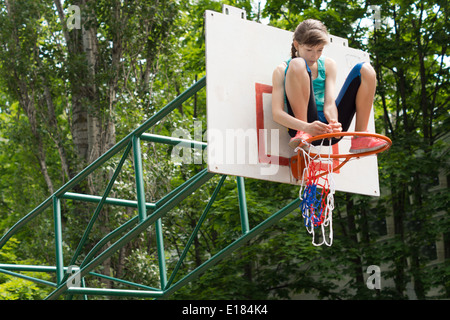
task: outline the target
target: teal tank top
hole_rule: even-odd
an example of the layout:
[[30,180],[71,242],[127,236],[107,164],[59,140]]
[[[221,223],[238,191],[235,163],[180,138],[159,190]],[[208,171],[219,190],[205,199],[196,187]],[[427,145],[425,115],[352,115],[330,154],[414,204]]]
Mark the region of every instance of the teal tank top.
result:
[[318,66],[318,76],[317,78],[313,80],[313,87],[314,93],[317,109],[317,111],[322,112],[323,112],[324,103],[325,89],[325,80],[326,76],[325,67],[325,59],[322,55],[318,60],[317,62]]
[[[318,77],[312,81],[313,85],[313,89],[317,110],[318,111],[323,112],[324,103],[325,89],[325,80],[326,76],[325,63],[325,57],[321,56],[317,61],[318,67]],[[286,75],[289,64],[292,59],[288,59],[290,60],[286,61],[287,66],[285,70],[285,75]],[[286,101],[286,94],[285,97],[285,109],[287,112]],[[307,67],[309,72],[309,67]]]

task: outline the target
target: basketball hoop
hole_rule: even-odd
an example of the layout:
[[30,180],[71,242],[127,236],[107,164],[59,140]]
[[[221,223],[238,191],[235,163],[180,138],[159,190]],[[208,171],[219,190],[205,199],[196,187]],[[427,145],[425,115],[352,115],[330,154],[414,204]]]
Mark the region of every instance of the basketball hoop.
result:
[[[301,188],[299,194],[301,201],[300,207],[305,226],[307,230],[312,236],[312,245],[319,246],[325,244],[331,247],[333,240],[332,217],[332,212],[334,208],[334,199],[335,187],[332,173],[337,171],[350,160],[375,155],[390,148],[392,141],[387,137],[379,134],[363,132],[342,132],[321,135],[310,138],[305,141],[307,148],[296,148],[297,155],[290,159],[291,172],[294,178],[301,181]],[[333,154],[332,149],[331,142],[333,138],[339,138],[345,136],[363,136],[372,137],[386,141],[386,145],[378,149],[361,153]],[[315,229],[320,227],[322,241],[316,242]],[[320,145],[314,145],[311,143],[320,141]],[[323,143],[328,140],[328,145]],[[322,151],[325,148],[327,152]]]

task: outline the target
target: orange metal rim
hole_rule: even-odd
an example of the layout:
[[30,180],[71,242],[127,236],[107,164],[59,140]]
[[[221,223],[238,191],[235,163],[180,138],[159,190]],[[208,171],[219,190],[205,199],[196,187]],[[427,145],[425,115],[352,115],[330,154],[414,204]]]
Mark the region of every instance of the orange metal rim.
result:
[[[376,138],[381,139],[387,142],[385,146],[379,149],[360,153],[337,154],[319,154],[324,157],[336,159],[340,159],[344,158],[345,159],[358,158],[377,154],[385,151],[391,147],[392,143],[391,139],[383,135],[375,133],[363,132],[338,132],[336,133],[331,133],[320,135],[315,136],[310,138],[306,140],[307,143],[311,143],[318,140],[328,139],[341,137],[346,136],[361,136],[372,137]],[[314,153],[310,153],[310,157],[315,157],[319,155]]]

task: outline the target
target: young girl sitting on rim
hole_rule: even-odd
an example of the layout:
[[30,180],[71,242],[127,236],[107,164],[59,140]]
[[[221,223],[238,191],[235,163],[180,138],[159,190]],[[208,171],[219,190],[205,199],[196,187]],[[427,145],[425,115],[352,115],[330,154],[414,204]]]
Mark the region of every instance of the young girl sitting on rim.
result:
[[[278,66],[273,72],[272,111],[274,121],[288,128],[291,138],[289,145],[294,149],[305,145],[304,141],[313,136],[329,133],[347,131],[356,112],[355,132],[366,132],[376,89],[376,73],[370,64],[362,62],[354,66],[350,72],[336,100],[335,99],[335,85],[337,69],[336,63],[330,58],[322,56],[323,49],[329,42],[329,37],[327,29],[320,21],[309,19],[299,24],[294,33],[291,52],[292,58]],[[387,142],[373,137],[364,136],[359,137],[352,137],[350,153],[360,153],[375,150],[383,147]],[[332,143],[336,143],[340,139],[333,139]]]

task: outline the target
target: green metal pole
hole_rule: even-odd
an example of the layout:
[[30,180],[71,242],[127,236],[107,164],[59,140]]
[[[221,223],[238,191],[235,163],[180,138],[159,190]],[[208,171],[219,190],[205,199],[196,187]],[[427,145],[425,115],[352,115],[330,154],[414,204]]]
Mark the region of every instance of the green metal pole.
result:
[[129,143],[126,149],[109,182],[104,193],[93,214],[75,252],[71,260],[70,265],[74,265],[84,246],[92,229],[92,228],[98,217],[102,209],[107,197],[109,194],[117,178],[120,173],[124,163],[128,156],[131,148],[131,143]]
[[[81,267],[83,267],[88,263],[89,263],[96,253],[108,242],[114,238],[119,234],[133,227],[140,222],[136,220],[140,217],[135,216],[123,225],[101,239],[87,255],[83,262],[81,263]],[[199,179],[206,174],[206,170],[201,171],[203,172],[198,173],[193,177],[182,184],[154,204],[154,209],[160,208],[164,206],[168,202],[173,200],[180,194],[184,193],[184,190],[188,188]]]
[[0,249],[4,246],[7,241],[22,227],[38,215],[51,206],[53,196],[60,197],[79,183],[95,170],[102,165],[125,147],[134,136],[139,136],[149,129],[176,108],[183,104],[187,100],[197,92],[206,86],[206,77],[203,77],[180,95],[173,100],[149,119],[143,124],[128,135],[89,165],[47,199],[21,219],[7,231],[0,240]]
[[161,120],[172,111],[180,106],[197,92],[206,86],[206,77],[203,77],[195,83],[189,88],[178,96],[168,104],[162,109],[149,119],[141,126],[134,131],[135,135],[139,136],[147,131],[151,127],[157,123]]
[[51,196],[22,218],[11,227],[3,236],[0,240],[0,249],[4,246],[9,239],[22,227],[52,205],[53,197],[54,196]]
[[200,149],[204,149],[207,147],[207,143],[193,140],[182,139],[178,138],[158,135],[145,133],[141,135],[141,140],[166,144],[174,146],[187,147]]
[[139,221],[141,222],[145,220],[147,216],[146,209],[145,194],[144,187],[143,174],[142,161],[140,143],[140,137],[134,136],[132,140],[133,145],[134,165],[135,169],[136,191],[137,195],[138,209]]
[[[101,196],[96,196],[84,194],[68,192],[59,198],[80,201],[90,202],[94,203],[98,203],[103,200]],[[103,203],[107,204],[127,207],[138,208],[138,204],[137,201],[121,199],[107,197]],[[157,204],[152,203],[146,203],[146,209],[155,209]]]
[[91,295],[112,296],[131,297],[131,296],[135,297],[148,298],[159,298],[163,296],[164,292],[160,291],[138,290],[114,289],[92,288],[72,287],[67,290],[69,294],[82,294]]
[[244,234],[248,233],[250,229],[249,225],[248,214],[246,199],[244,178],[238,176],[237,179],[238,194],[240,213],[241,222],[242,230],[243,234]]
[[26,280],[42,284],[54,287],[57,287],[57,284],[55,283],[40,279],[24,275],[19,273],[13,272],[3,269],[0,268],[0,272],[3,273],[16,277],[25,279]]
[[168,281],[167,286],[171,285],[189,250],[194,240],[197,236],[198,232],[206,217],[206,216],[215,200],[227,176],[223,175],[215,189],[210,199],[201,216],[184,249]]
[[61,284],[64,277],[63,252],[62,249],[62,233],[61,216],[61,212],[60,199],[56,197],[53,197],[54,224],[55,238],[56,260],[56,269],[57,285]]
[[19,271],[40,272],[45,272],[47,273],[52,272],[56,272],[56,267],[54,266],[29,265],[11,264],[0,264],[0,269],[10,270]]
[[301,199],[297,199],[292,202],[262,222],[247,233],[243,235],[239,238],[198,267],[176,283],[165,290],[165,298],[178,289],[199,276],[205,271],[213,266],[249,241],[268,228],[272,226],[292,211],[298,208]]
[[156,240],[158,256],[159,266],[160,279],[161,289],[164,290],[167,284],[167,275],[165,258],[165,254],[163,236],[162,222],[161,218],[156,221],[155,225],[156,233]]
[[139,223],[138,218],[139,220],[139,216],[135,216],[128,221],[105,236],[96,244],[86,256],[80,266],[80,268],[82,268],[91,261],[97,252],[101,250],[102,247],[107,243],[116,237],[120,234],[123,233],[132,228]]
[[159,289],[155,288],[132,282],[121,279],[116,278],[93,272],[90,272],[89,275],[90,275],[106,279],[123,284],[127,285],[132,286],[146,290],[158,291],[162,291]]
[[[195,190],[205,183],[215,175],[214,173],[209,173],[206,168],[191,178],[185,188],[174,198],[169,201],[163,206],[159,208],[144,221],[140,223],[125,235],[96,257],[80,269],[80,277],[84,276],[123,246],[130,241],[135,238],[170,210],[182,201]],[[51,300],[56,298],[67,290],[67,286],[61,285],[45,299]]]

